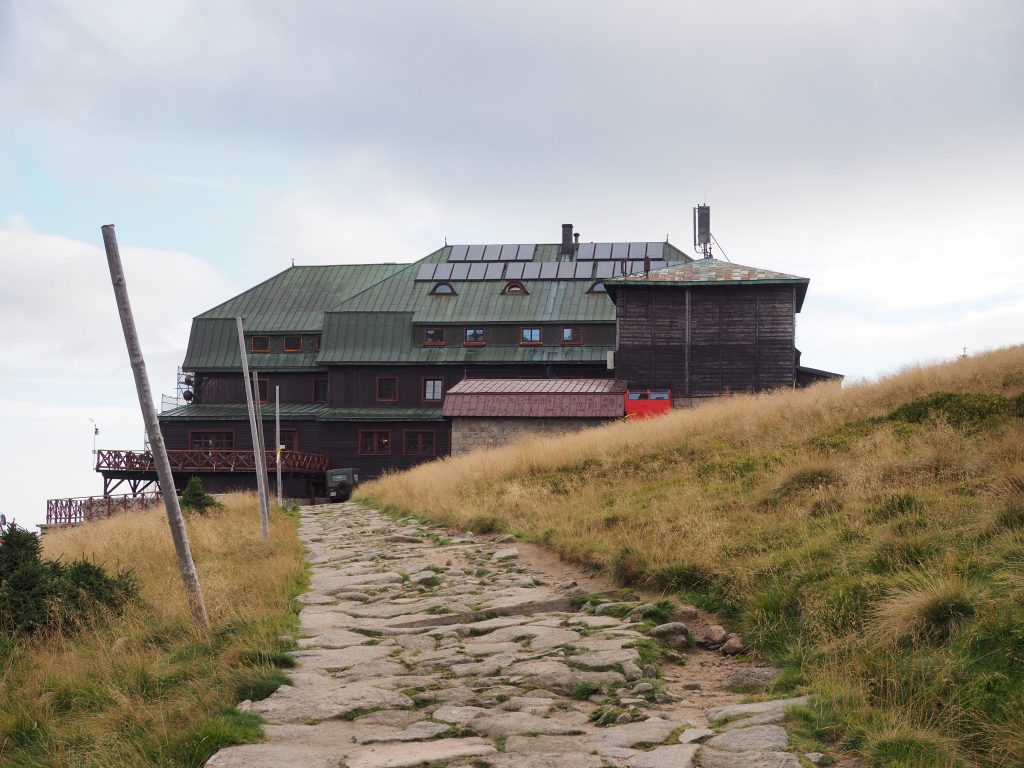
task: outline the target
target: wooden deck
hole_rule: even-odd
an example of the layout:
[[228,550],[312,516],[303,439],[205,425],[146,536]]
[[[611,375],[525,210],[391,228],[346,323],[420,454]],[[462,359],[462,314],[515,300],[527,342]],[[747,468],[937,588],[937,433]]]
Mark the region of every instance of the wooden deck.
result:
[[[255,472],[256,464],[253,451],[249,450],[168,450],[172,473],[212,473]],[[155,467],[151,453],[147,451],[117,450],[101,449],[96,452],[96,471],[111,477],[128,477],[132,475],[155,474]],[[281,470],[286,473],[315,475],[325,473],[329,467],[329,459],[325,456],[294,451],[281,451]],[[271,450],[265,454],[267,468],[272,471],[276,470],[276,457]]]
[[123,512],[142,510],[160,502],[162,498],[160,491],[114,496],[79,497],[47,500],[46,526],[61,527],[107,518]]

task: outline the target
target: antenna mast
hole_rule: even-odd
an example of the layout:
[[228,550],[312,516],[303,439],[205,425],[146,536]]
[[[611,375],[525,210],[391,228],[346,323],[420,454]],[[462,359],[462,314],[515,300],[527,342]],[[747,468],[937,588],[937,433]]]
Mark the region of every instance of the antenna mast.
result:
[[693,208],[694,249],[699,247],[704,258],[712,258],[712,248],[711,246],[712,238],[710,226],[710,206],[706,204],[699,204]]

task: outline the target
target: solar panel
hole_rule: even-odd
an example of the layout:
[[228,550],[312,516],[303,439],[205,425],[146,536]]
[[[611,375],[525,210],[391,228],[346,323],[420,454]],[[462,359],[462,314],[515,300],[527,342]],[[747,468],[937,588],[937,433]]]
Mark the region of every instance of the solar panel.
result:
[[609,261],[600,261],[596,263],[596,269],[594,277],[599,278],[610,278],[615,274],[616,263]]
[[486,264],[486,272],[484,280],[498,280],[502,279],[503,273],[506,265],[499,263]]
[[453,267],[456,265],[450,264],[438,264],[432,278],[438,280],[447,280],[451,278]]
[[470,265],[465,263],[461,263],[453,265],[451,277],[452,280],[465,280],[468,276]]
[[646,255],[647,242],[633,242],[629,244],[629,258],[642,258]]
[[417,273],[416,280],[419,281],[428,281],[432,279],[435,270],[436,264],[431,263],[427,264],[421,265]]
[[487,265],[480,263],[475,263],[470,265],[468,280],[482,280],[485,276]]
[[646,256],[653,258],[662,258],[664,253],[664,243],[660,242],[649,242],[647,245],[647,249]]
[[520,244],[518,248],[517,261],[531,261],[534,257],[534,253],[536,246],[535,244]]
[[541,264],[540,279],[557,279],[559,264],[554,262],[546,262]]
[[531,262],[523,265],[524,266],[523,279],[537,279],[540,277],[542,264],[535,262]]
[[500,245],[490,244],[485,247],[483,259],[485,261],[499,261],[502,246]]
[[627,268],[630,274],[640,273],[644,271],[645,264],[644,260],[634,260],[629,262],[629,266]]
[[594,259],[595,243],[580,243],[577,258],[583,260]]
[[663,260],[655,259],[651,261],[651,270],[659,269],[663,268],[667,266],[667,263]]
[[483,245],[470,245],[468,251],[466,261],[481,261],[485,246]]
[[465,261],[468,249],[468,245],[453,245],[448,260],[451,262]]
[[599,260],[610,259],[611,257],[612,243],[597,243],[596,245],[594,258]]
[[591,278],[592,273],[594,266],[594,261],[586,261],[584,262],[576,262],[575,275],[574,275],[576,279],[587,279]]
[[500,256],[500,260],[505,261],[515,261],[516,257],[516,253],[518,249],[518,245],[514,244],[506,244],[501,247]]
[[612,259],[624,259],[628,257],[629,243],[614,243],[612,246]]
[[575,262],[564,262],[558,264],[557,279],[573,279],[575,274]]
[[506,268],[505,278],[511,280],[518,280],[523,278],[523,270],[526,265],[522,263],[509,263]]

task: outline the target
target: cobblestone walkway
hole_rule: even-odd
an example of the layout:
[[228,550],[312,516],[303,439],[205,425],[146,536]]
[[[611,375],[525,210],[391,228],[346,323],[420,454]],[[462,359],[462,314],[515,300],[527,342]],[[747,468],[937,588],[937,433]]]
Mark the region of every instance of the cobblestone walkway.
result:
[[[305,595],[293,682],[263,700],[239,705],[266,718],[266,742],[223,749],[206,764],[212,768],[398,768],[402,766],[557,768],[798,768],[819,758],[792,754],[782,722],[784,706],[797,700],[738,705],[740,697],[724,690],[724,675],[744,667],[705,650],[706,661],[695,662],[697,652],[687,651],[686,665],[664,663],[666,648],[683,644],[687,628],[677,622],[653,628],[639,620],[651,606],[591,597],[596,583],[577,573],[577,581],[529,564],[529,549],[495,537],[448,538],[444,531],[408,520],[395,522],[357,504],[304,508],[300,531],[313,563],[311,590]],[[707,686],[708,675],[723,685]],[[551,572],[564,580],[547,582]]]

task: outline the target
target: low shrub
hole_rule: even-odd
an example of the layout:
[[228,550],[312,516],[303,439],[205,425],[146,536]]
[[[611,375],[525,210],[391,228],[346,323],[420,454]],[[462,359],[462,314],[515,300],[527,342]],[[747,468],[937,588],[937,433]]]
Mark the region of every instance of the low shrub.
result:
[[180,504],[183,511],[190,512],[205,516],[212,510],[222,509],[224,507],[211,495],[206,493],[201,481],[197,476],[192,476],[188,481],[180,497]]
[[951,425],[957,427],[975,427],[993,418],[1010,414],[1013,410],[1011,401],[998,395],[974,392],[943,392],[913,400],[890,412],[888,420],[919,424],[936,417],[942,417]]
[[905,640],[909,641],[942,642],[959,626],[974,615],[977,596],[974,588],[960,576],[949,575],[930,578],[920,573],[906,580],[905,585],[893,591],[875,607],[872,625],[868,630],[871,636],[881,643],[892,643]]

